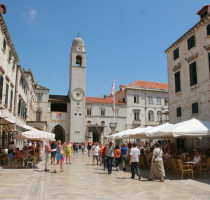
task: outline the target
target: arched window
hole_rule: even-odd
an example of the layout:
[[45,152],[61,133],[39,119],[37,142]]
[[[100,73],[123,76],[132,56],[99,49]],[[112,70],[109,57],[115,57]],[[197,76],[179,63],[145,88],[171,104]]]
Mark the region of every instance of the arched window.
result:
[[82,57],[78,55],[77,57],[76,55],[76,66],[82,66]]
[[153,111],[149,111],[148,113],[148,117],[149,121],[153,122],[154,120],[154,112]]
[[42,114],[40,109],[39,108],[36,112],[36,121],[41,121],[41,114]]

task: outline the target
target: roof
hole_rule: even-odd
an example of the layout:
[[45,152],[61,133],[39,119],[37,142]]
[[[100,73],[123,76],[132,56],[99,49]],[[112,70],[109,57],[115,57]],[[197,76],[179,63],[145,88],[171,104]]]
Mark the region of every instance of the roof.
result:
[[[108,104],[112,104],[112,98],[108,97],[108,98],[92,97],[86,97],[86,102],[89,103],[99,103]],[[115,103],[116,104],[121,105],[125,105],[125,103],[123,103],[119,102],[116,98]]]
[[210,4],[203,6],[196,14],[200,15],[200,14],[208,8],[210,7]]
[[136,86],[148,89],[157,89],[168,90],[168,84],[166,83],[154,82],[146,81],[142,81],[138,80],[128,85],[127,86],[127,87],[131,87]]
[[49,101],[52,102],[70,102],[70,101],[68,96],[60,95],[49,95]]

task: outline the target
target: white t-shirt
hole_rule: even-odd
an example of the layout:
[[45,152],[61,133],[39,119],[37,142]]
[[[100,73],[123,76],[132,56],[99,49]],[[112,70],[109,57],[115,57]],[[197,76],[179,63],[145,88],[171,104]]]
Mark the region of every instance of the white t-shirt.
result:
[[130,152],[131,157],[132,155],[131,162],[139,162],[140,150],[136,147],[134,148],[132,148]]
[[162,161],[163,159],[162,160],[163,153],[162,149],[158,148],[156,148],[153,150],[153,154],[155,154],[155,156],[156,156],[154,160],[157,161]]
[[195,155],[194,160],[195,164],[199,163],[200,161],[200,156],[196,157]]
[[94,144],[93,149],[93,155],[97,155],[98,156],[99,155],[100,147],[99,146],[95,146]]

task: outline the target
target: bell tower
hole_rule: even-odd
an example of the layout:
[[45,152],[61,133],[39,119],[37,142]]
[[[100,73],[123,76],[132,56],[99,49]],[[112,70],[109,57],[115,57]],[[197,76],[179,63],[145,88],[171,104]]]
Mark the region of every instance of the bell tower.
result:
[[71,49],[70,58],[70,77],[69,88],[70,110],[70,140],[74,142],[84,142],[85,140],[85,133],[86,129],[85,124],[85,109],[86,77],[86,50],[84,45],[84,41],[79,36],[73,40]]

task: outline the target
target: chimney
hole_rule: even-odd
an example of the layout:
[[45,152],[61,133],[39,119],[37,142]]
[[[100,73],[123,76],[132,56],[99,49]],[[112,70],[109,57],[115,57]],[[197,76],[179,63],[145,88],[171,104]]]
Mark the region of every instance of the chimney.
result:
[[1,14],[6,14],[6,6],[4,4],[0,4],[0,10]]
[[206,5],[200,9],[197,13],[200,17],[200,20],[206,16],[209,15],[210,11],[210,4],[208,5]]

